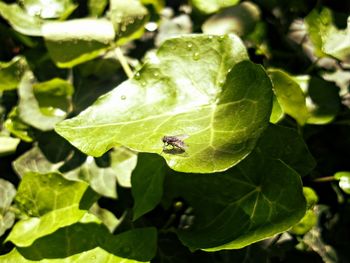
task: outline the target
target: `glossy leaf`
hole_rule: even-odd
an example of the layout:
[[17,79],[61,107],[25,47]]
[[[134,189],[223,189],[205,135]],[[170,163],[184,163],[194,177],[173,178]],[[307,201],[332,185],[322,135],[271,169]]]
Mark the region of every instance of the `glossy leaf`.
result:
[[72,0],[52,0],[48,1],[38,0],[23,0],[21,3],[24,7],[28,14],[34,17],[36,16],[44,19],[48,19],[59,18],[64,19],[70,15],[78,5],[74,4]]
[[344,172],[337,172],[334,176],[335,179],[339,180],[339,186],[345,193],[350,194],[350,172],[342,171]]
[[317,194],[312,188],[308,187],[303,187],[303,191],[307,204],[307,209],[312,209],[318,202],[319,198]]
[[47,235],[54,232],[60,228],[78,222],[87,212],[83,210],[80,210],[83,197],[86,193],[88,188],[87,184],[83,182],[74,182],[65,180],[60,174],[54,173],[47,174],[27,173],[22,179],[16,196],[15,201],[22,213],[27,214],[30,218],[23,219],[16,223],[9,235],[7,240],[12,242],[18,246],[30,246],[36,239]]
[[19,143],[20,143],[20,139],[10,137],[0,136],[0,156],[3,156],[11,154],[15,152]]
[[261,138],[257,146],[260,151],[271,158],[278,160],[282,160],[286,164],[292,168],[301,175],[304,176],[306,175],[315,167],[316,163],[314,159],[308,149],[302,137],[295,130],[288,128],[280,126],[274,125],[270,125]]
[[300,221],[300,222],[293,226],[290,230],[291,233],[298,235],[302,235],[308,232],[309,231],[316,225],[317,221],[317,215],[311,210],[307,210],[305,215]]
[[58,67],[69,68],[97,57],[104,53],[114,39],[115,35],[112,23],[105,19],[97,19],[87,18],[85,19],[76,19],[63,22],[53,22],[45,24],[42,30],[46,45],[50,55]]
[[134,200],[133,215],[133,219],[136,220],[137,219],[154,208],[161,200],[163,192],[163,183],[165,175],[166,170],[166,166],[161,157],[153,154],[140,154],[138,158],[138,163],[135,169],[132,174],[131,180],[132,186],[132,192]]
[[133,39],[141,37],[143,33],[143,27],[144,23],[148,20],[148,12],[146,8],[142,4],[139,0],[131,0],[127,1],[121,0],[110,0],[110,18],[113,24],[116,34],[118,38],[118,44],[121,45]]
[[273,85],[274,92],[277,98],[278,103],[282,108],[284,112],[294,118],[300,125],[304,125],[308,117],[308,111],[306,105],[305,96],[299,85],[286,73],[281,70],[269,70],[269,75],[272,81]]
[[309,34],[312,42],[316,48],[315,52],[317,56],[321,57],[326,55],[331,56],[343,61],[350,62],[350,20],[348,17],[347,24],[347,28],[343,30],[338,29],[333,22],[332,11],[325,7],[319,10],[314,9],[305,19]]
[[167,176],[165,184],[166,188],[164,192],[171,197],[184,198],[193,209],[194,222],[183,229],[178,230],[178,236],[185,245],[193,249],[198,248],[212,251],[224,249],[237,249],[286,230],[295,224],[305,215],[305,204],[300,177],[297,173],[280,161],[262,157],[258,153],[253,153],[237,166],[223,173],[212,175],[197,175],[189,176],[185,174],[174,174]]
[[205,21],[202,27],[203,33],[210,34],[225,34],[234,33],[240,36],[245,36],[253,32],[257,22],[260,20],[260,11],[257,5],[247,1],[240,4],[234,7],[228,8],[220,12],[215,14]]
[[11,228],[15,220],[15,216],[14,212],[10,210],[10,207],[14,198],[16,194],[16,188],[9,182],[1,178],[0,179],[0,237],[4,234],[7,229]]
[[278,123],[284,116],[284,113],[276,97],[277,96],[273,96],[273,105],[271,114],[270,118],[270,122],[276,124],[274,123]]
[[[193,35],[167,40],[158,51],[156,56],[152,57],[132,79],[123,83],[111,92],[103,96],[90,107],[75,118],[62,122],[56,126],[56,131],[76,147],[88,155],[99,156],[115,145],[123,145],[136,151],[162,154],[171,168],[180,171],[206,173],[225,170],[241,161],[254,147],[257,140],[267,125],[271,111],[272,101],[271,84],[263,69],[247,60],[246,52],[239,39],[234,36],[220,36]],[[190,136],[184,141],[189,146],[185,152],[179,152],[175,149],[162,152],[163,145],[162,136],[174,136],[184,134]],[[176,55],[172,52],[176,50]]]
[[191,0],[191,3],[195,9],[199,10],[201,13],[208,14],[214,13],[220,10],[221,9],[236,5],[238,2],[239,4],[239,0]]
[[19,83],[24,72],[28,67],[28,66],[24,58],[19,56],[15,56],[10,62],[0,62],[0,80],[1,78],[0,87],[0,91],[16,89]]
[[68,82],[60,79],[53,79],[53,80],[41,83],[35,83],[33,75],[31,72],[26,72],[23,77],[19,86],[19,95],[20,99],[18,108],[20,117],[24,122],[38,129],[45,131],[53,129],[54,125],[65,118],[70,108],[69,99],[72,94],[73,88]]
[[6,4],[1,1],[0,4],[0,15],[17,31],[25,35],[34,36],[41,36],[42,34],[41,29],[44,22],[43,20],[35,16],[30,15],[22,9],[19,5],[15,4]]

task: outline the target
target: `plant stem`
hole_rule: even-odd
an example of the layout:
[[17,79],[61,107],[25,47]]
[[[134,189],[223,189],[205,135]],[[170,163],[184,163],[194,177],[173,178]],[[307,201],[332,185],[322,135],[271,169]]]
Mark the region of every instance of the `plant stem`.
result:
[[115,52],[116,55],[124,71],[129,79],[132,78],[133,74],[133,72],[130,67],[124,55],[119,47],[116,47]]
[[328,177],[323,177],[315,179],[314,182],[329,182],[337,180],[333,177],[335,176],[326,176]]

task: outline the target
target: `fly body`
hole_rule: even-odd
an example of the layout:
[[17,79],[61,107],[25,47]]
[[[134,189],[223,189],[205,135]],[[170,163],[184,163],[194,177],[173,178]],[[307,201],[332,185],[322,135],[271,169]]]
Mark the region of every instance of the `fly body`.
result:
[[176,148],[184,152],[186,150],[187,146],[184,142],[183,140],[189,137],[187,136],[189,135],[179,135],[177,136],[165,136],[162,138],[163,144],[164,142],[163,150],[165,151],[167,148],[167,146],[172,146],[174,150]]

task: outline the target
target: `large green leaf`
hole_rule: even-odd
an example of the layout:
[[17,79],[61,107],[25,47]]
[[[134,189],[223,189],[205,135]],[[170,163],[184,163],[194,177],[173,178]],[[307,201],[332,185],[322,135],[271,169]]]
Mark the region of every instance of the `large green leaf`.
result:
[[97,19],[87,18],[85,19],[76,19],[63,22],[53,22],[45,24],[42,29],[45,42],[51,57],[59,67],[69,68],[97,57],[105,52],[114,39],[115,35],[112,23],[105,19]]
[[0,62],[0,80],[1,78],[0,87],[0,91],[16,89],[19,83],[24,72],[28,67],[26,60],[22,57],[18,56],[16,56],[9,62]]
[[9,182],[5,180],[0,178],[0,236],[2,236],[7,229],[11,228],[15,220],[15,216],[14,212],[10,210],[10,207],[14,198],[16,194],[16,190],[14,186]]
[[163,183],[165,175],[166,167],[164,163],[162,158],[156,155],[152,154],[140,154],[139,156],[138,163],[134,171],[131,178],[132,188],[132,193],[134,198],[133,217],[134,221],[141,216],[154,208],[161,200],[163,192]]
[[8,21],[11,26],[17,31],[25,35],[36,36],[41,36],[42,34],[41,29],[44,21],[39,18],[35,16],[32,16],[25,12],[19,5],[15,4],[6,4],[1,1],[0,4],[0,14],[4,19]]
[[209,14],[214,13],[220,10],[221,9],[236,5],[238,2],[239,4],[239,0],[191,0],[191,4],[192,4],[194,8],[205,14]]
[[280,126],[274,125],[270,125],[261,138],[257,146],[260,151],[271,158],[278,160],[282,160],[286,164],[292,168],[302,176],[306,175],[315,167],[316,163],[314,159],[310,153],[302,137],[295,130],[288,128]]
[[84,182],[74,182],[66,180],[60,174],[54,173],[45,174],[31,173],[27,173],[22,179],[15,200],[22,213],[32,217],[20,220],[14,227],[6,240],[13,242],[18,246],[29,246],[38,238],[42,237],[54,232],[60,228],[78,222],[86,213],[83,209],[90,208],[88,203],[92,202],[93,195],[87,191],[89,185]]
[[[233,35],[225,36],[191,35],[168,40],[161,46],[156,55],[151,56],[134,78],[123,83],[111,92],[103,96],[90,107],[75,118],[64,121],[56,126],[56,131],[84,153],[94,156],[99,156],[115,145],[123,145],[137,151],[162,154],[169,166],[178,171],[206,173],[225,170],[236,164],[251,152],[257,140],[267,125],[271,111],[272,101],[272,89],[270,81],[262,67],[247,61],[246,51],[239,39]],[[163,144],[162,137],[184,134],[189,136],[185,143],[189,146],[185,152],[175,149],[162,152]]]
[[28,14],[32,16],[38,16],[44,19],[46,19],[59,18],[64,19],[70,15],[70,13],[74,11],[78,4],[74,4],[72,0],[52,0],[48,1],[40,0],[24,0],[20,2],[24,7]]
[[316,48],[315,53],[317,56],[322,57],[326,55],[331,56],[343,61],[350,62],[350,20],[348,17],[347,24],[347,28],[343,30],[339,30],[333,23],[332,11],[327,8],[323,8],[319,10],[315,8],[305,19],[310,38],[312,42]]
[[285,231],[298,222],[304,215],[306,206],[299,175],[279,160],[272,160],[254,152],[238,165],[223,173],[212,175],[197,175],[189,176],[185,174],[172,174],[166,178],[164,193],[169,195],[171,199],[181,197],[185,199],[193,209],[194,220],[192,224],[187,225],[185,229],[178,230],[179,238],[184,244],[193,249],[197,248],[210,250],[233,249],[241,248],[252,243]]

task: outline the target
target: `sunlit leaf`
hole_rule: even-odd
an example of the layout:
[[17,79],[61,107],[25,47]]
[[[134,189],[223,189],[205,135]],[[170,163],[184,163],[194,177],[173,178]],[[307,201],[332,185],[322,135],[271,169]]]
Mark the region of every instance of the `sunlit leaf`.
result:
[[44,25],[42,30],[46,45],[48,49],[50,56],[59,67],[69,68],[97,57],[105,52],[109,45],[114,39],[115,35],[112,23],[105,19],[98,19],[86,18],[84,19],[76,19],[63,22],[51,22]]
[[44,23],[43,20],[35,16],[30,15],[22,9],[19,5],[15,4],[6,4],[1,1],[0,4],[0,14],[4,19],[8,21],[11,26],[17,31],[25,35],[34,36],[42,36],[41,28]]
[[0,156],[3,156],[11,154],[15,152],[19,143],[20,143],[20,139],[16,138],[1,136],[0,137]]
[[344,172],[338,172],[334,175],[335,179],[339,180],[339,186],[345,193],[350,194],[350,172],[342,171]]
[[21,212],[31,217],[23,219],[16,223],[6,240],[13,242],[18,246],[30,246],[36,239],[52,233],[62,227],[78,222],[86,213],[82,204],[83,196],[87,193],[88,185],[84,182],[74,182],[66,180],[60,174],[54,173],[45,174],[31,173],[27,173],[22,179],[15,200]]
[[4,123],[5,128],[12,134],[22,140],[26,142],[32,142],[33,138],[32,139],[32,134],[31,127],[22,120],[19,116],[19,114],[18,107],[14,107],[10,113],[9,113],[8,117]]
[[22,4],[29,15],[44,18],[42,19],[46,19],[59,18],[64,19],[70,15],[78,5],[74,4],[72,0],[52,0],[48,1],[42,0],[24,0],[20,2]]
[[[206,173],[225,170],[241,161],[254,147],[257,140],[267,125],[271,111],[272,101],[272,89],[270,81],[262,68],[248,61],[246,52],[240,40],[234,36],[220,36],[193,35],[167,40],[159,49],[156,56],[150,58],[136,75],[99,99],[93,105],[76,117],[65,121],[56,126],[56,131],[76,147],[88,155],[99,156],[115,145],[123,145],[136,151],[162,154],[171,168],[180,171]],[[185,142],[188,146],[184,152],[176,148],[163,151],[163,136],[175,136],[182,134],[189,135]]]
[[7,229],[11,228],[15,220],[15,216],[14,212],[10,210],[10,207],[13,200],[16,194],[16,190],[14,186],[9,182],[5,180],[0,178],[0,236],[2,236]]
[[236,5],[238,2],[239,4],[239,0],[191,0],[191,3],[195,9],[199,10],[201,13],[208,14],[214,13],[220,10],[221,9]]
[[23,77],[19,86],[19,95],[20,99],[18,108],[20,117],[24,122],[38,129],[45,131],[53,129],[54,125],[65,118],[69,109],[70,111],[69,99],[73,91],[71,84],[61,79],[53,79],[53,80],[41,83],[35,83],[35,82],[32,72],[26,72]]

